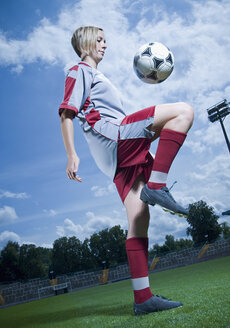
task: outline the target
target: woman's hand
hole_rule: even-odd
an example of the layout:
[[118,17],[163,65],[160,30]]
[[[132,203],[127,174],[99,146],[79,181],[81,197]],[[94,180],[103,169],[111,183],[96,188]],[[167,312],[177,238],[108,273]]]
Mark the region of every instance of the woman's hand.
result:
[[82,182],[82,180],[76,173],[78,170],[79,165],[80,161],[79,157],[75,154],[76,155],[70,156],[69,155],[68,160],[66,170],[67,175],[70,180],[75,180],[79,182]]

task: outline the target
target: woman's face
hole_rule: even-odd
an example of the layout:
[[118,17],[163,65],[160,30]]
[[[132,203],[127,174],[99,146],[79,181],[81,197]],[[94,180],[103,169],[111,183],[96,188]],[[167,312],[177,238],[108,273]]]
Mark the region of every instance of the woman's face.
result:
[[96,62],[98,64],[103,58],[106,48],[107,48],[104,33],[103,31],[99,30],[98,32],[96,44],[96,48],[94,53],[93,54],[93,58]]

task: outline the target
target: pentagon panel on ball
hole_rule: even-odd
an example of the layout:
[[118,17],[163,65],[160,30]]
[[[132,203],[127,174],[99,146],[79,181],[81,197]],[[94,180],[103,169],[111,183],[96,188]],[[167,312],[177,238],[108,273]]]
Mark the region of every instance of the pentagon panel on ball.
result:
[[151,42],[153,43],[148,43],[141,46],[135,55],[133,63],[134,70],[139,79],[146,83],[155,84],[160,83],[167,79],[172,72],[174,67],[174,58],[173,54],[170,49],[161,43],[157,42]]

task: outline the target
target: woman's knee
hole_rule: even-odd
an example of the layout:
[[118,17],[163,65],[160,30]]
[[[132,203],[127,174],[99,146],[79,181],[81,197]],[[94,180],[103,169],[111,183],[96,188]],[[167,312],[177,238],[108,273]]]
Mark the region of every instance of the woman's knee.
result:
[[130,221],[131,224],[139,226],[144,225],[142,226],[147,226],[149,225],[150,217],[149,211],[143,211],[139,213],[136,213],[136,215],[132,216],[129,221]]
[[186,119],[192,123],[194,119],[194,110],[192,106],[184,102],[182,102],[178,104],[180,107],[180,115],[183,115]]
[[139,215],[128,219],[129,226],[128,231],[128,238],[135,237],[145,237],[148,235],[149,221],[149,217],[144,215],[140,216]]
[[137,206],[136,210],[133,209],[129,211],[128,209],[127,214],[127,215],[129,227],[129,232],[130,232],[135,235],[137,235],[141,234],[142,235],[147,233],[149,225],[150,217],[149,209],[147,205],[145,204],[143,204],[147,206],[140,207],[138,208]]

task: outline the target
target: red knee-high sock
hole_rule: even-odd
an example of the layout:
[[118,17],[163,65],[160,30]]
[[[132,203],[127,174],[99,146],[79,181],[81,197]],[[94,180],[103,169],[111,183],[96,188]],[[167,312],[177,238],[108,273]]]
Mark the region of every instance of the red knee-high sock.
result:
[[164,186],[166,186],[167,176],[170,168],[173,161],[184,141],[186,137],[186,133],[178,132],[173,130],[163,129],[161,132],[156,154],[153,166],[151,175],[149,181],[147,185],[150,189],[160,189]]
[[152,297],[152,293],[149,286],[148,269],[148,238],[131,238],[126,240],[126,249],[129,265],[131,276],[134,293],[134,299],[136,304],[142,303]]

